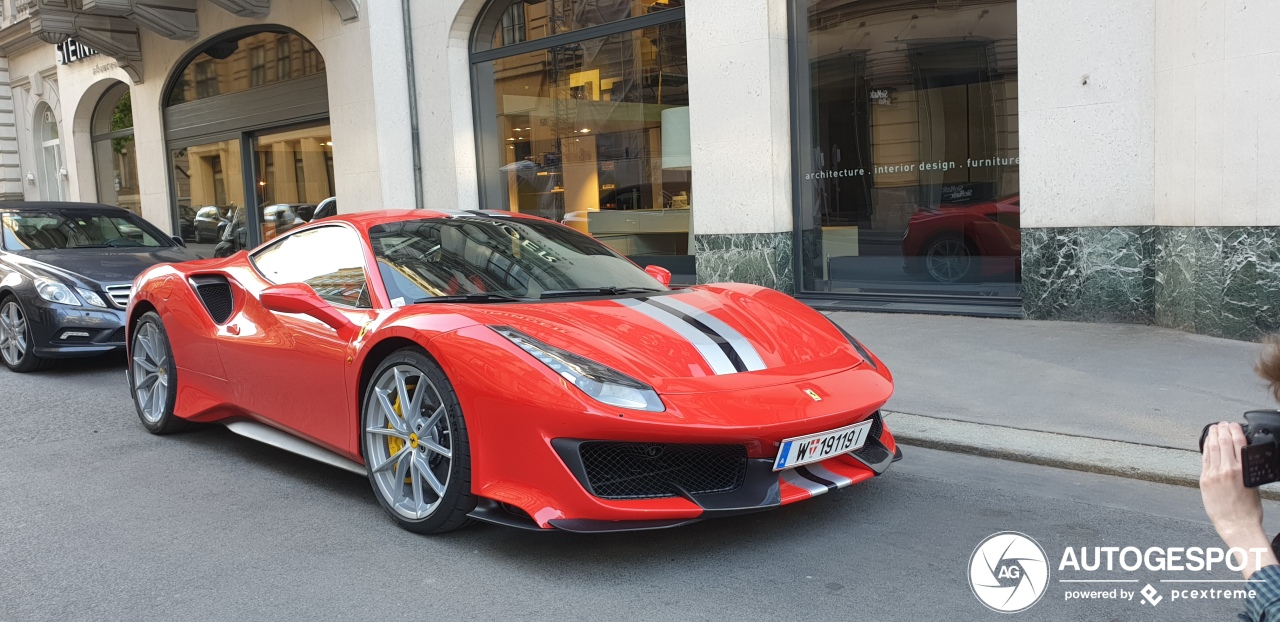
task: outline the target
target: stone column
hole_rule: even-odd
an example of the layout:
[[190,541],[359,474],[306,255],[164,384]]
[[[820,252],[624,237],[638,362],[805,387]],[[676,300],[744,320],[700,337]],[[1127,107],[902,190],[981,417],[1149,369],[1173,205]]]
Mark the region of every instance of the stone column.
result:
[[699,0],[686,6],[692,164],[691,214],[699,282],[735,281],[756,283],[786,292],[793,292],[792,245],[793,230],[787,0]]

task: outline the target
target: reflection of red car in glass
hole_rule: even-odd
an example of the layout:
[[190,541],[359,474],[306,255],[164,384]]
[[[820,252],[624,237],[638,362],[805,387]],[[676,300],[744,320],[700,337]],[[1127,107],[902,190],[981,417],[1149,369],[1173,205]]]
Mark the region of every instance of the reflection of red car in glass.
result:
[[998,201],[967,205],[943,205],[935,209],[921,211],[911,216],[902,244],[906,270],[911,273],[923,274],[936,281],[950,283],[965,281],[978,277],[991,277],[1019,271],[1021,248],[1019,224],[1020,214],[1018,194]]

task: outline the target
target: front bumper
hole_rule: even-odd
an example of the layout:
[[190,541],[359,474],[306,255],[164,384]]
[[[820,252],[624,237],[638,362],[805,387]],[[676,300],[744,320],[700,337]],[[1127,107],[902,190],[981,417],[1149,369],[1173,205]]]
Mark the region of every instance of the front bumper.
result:
[[43,358],[68,358],[90,356],[116,351],[123,351],[125,347],[125,312],[121,310],[44,304],[42,300],[27,309],[30,328],[32,333],[34,354]]
[[[878,438],[885,451],[863,460],[845,454],[808,467],[809,474],[824,478],[830,485],[793,479],[791,472],[772,473],[772,463],[785,439],[841,428],[873,416],[893,393],[892,377],[880,362],[824,372],[755,372],[752,377],[741,376],[731,389],[690,392],[658,390],[666,409],[662,412],[623,410],[593,401],[550,371],[510,357],[514,346],[485,327],[457,330],[431,340],[466,415],[470,448],[472,493],[481,500],[472,517],[482,520],[532,528],[595,531],[662,528],[719,515],[763,510],[799,501],[874,477],[891,463],[897,445],[884,425]],[[667,494],[642,498],[599,497],[583,485],[554,444],[575,439],[612,443],[671,444],[737,446],[745,451],[744,459],[768,465],[752,469],[754,499],[732,495]]]
[[[881,423],[879,436],[869,438],[862,449],[820,462],[774,472],[771,458],[748,459],[745,478],[741,486],[732,491],[709,494],[678,494],[680,499],[696,506],[701,511],[693,516],[669,518],[645,518],[616,520],[585,518],[559,518],[547,520],[545,528],[517,507],[483,498],[470,516],[476,520],[537,531],[559,530],[580,533],[605,533],[662,529],[682,526],[710,519],[765,511],[835,491],[884,473],[892,463],[904,456],[886,426]],[[554,443],[557,452],[585,489],[591,487],[576,456],[580,440]],[[873,417],[880,418],[878,411]]]

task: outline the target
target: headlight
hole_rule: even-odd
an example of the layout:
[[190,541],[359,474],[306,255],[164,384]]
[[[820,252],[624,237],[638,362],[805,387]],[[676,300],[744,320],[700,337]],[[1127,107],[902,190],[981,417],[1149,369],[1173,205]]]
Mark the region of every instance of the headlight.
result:
[[79,306],[80,302],[74,293],[66,286],[58,282],[38,277],[35,281],[37,292],[41,298],[47,301],[60,304]]
[[503,336],[550,368],[585,393],[600,402],[623,408],[663,413],[665,407],[656,392],[648,385],[586,358],[541,342],[512,328],[504,326],[490,326],[494,331]]
[[845,337],[855,349],[858,353],[860,357],[875,369],[878,370],[878,366],[867,349],[855,338],[839,325],[832,321],[832,323]]
[[106,308],[107,306],[99,296],[97,293],[81,288],[76,288],[76,292],[80,294],[81,298],[90,305],[100,307]]

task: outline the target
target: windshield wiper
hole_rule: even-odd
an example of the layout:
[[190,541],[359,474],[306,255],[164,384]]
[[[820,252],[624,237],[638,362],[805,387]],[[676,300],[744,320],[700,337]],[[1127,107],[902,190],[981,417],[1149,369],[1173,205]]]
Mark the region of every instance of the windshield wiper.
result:
[[542,299],[583,296],[612,295],[617,295],[656,292],[664,291],[659,289],[643,287],[625,287],[608,286],[604,287],[555,290],[543,291],[538,298]]
[[524,299],[500,294],[482,293],[474,293],[462,295],[447,295],[422,298],[414,300],[414,304],[449,303],[482,303],[505,302],[522,302],[526,300]]

